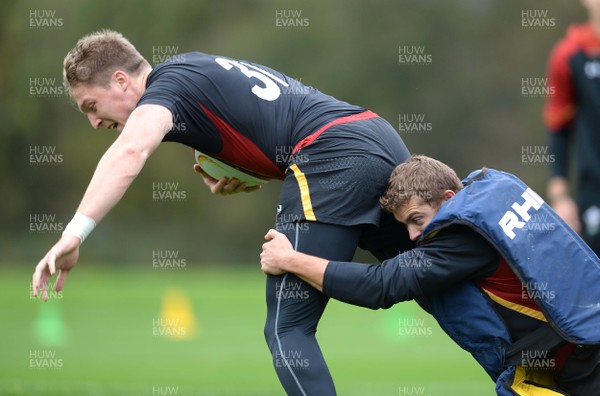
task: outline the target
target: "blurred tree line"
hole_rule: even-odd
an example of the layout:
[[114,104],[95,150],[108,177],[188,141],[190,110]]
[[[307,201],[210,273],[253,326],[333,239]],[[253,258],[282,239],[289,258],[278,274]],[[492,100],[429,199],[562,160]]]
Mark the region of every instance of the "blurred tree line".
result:
[[[0,129],[0,180],[2,184],[0,247],[3,262],[35,264],[58,237],[75,210],[100,157],[115,138],[113,131],[94,131],[62,91],[62,59],[80,37],[103,27],[121,31],[153,65],[176,52],[199,51],[245,59],[270,66],[340,99],[374,110],[396,127],[412,152],[430,155],[450,164],[461,176],[484,165],[514,172],[543,194],[548,165],[522,162],[523,147],[546,145],[546,138],[540,115],[545,98],[522,94],[523,78],[544,78],[548,52],[571,23],[585,20],[585,12],[576,1],[458,0],[445,1],[423,0],[219,0],[132,0],[128,1],[8,0],[0,4]],[[159,148],[118,207],[99,225],[82,250],[82,261],[100,261],[121,264],[133,262],[150,263],[154,251],[175,251],[190,263],[257,262],[264,233],[273,224],[280,182],[271,182],[259,192],[229,197],[213,197],[192,170],[193,156],[187,147],[166,143]],[[160,202],[152,195],[155,183],[171,183],[184,199]],[[420,51],[422,62],[402,63],[401,56]],[[545,22],[546,26],[526,25],[524,15]],[[402,122],[418,122],[421,130],[410,130]],[[48,161],[35,161],[42,154]]]

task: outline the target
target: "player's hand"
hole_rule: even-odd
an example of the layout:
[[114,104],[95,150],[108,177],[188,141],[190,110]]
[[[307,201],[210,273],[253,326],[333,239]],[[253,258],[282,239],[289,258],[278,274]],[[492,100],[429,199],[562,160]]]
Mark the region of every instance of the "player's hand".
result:
[[58,271],[60,271],[55,284],[55,290],[58,292],[62,290],[68,273],[77,263],[79,256],[80,239],[73,235],[65,234],[60,239],[48,252],[44,257],[37,265],[33,274],[32,282],[33,296],[37,297],[41,294],[44,301],[48,301],[48,287],[50,278]]
[[566,195],[552,201],[551,202],[551,206],[556,212],[576,233],[581,234],[582,228],[580,219],[579,214],[579,210],[577,205],[573,199],[569,196]]
[[294,253],[293,247],[287,237],[283,234],[271,228],[265,236],[267,242],[262,245],[263,250],[260,255],[261,267],[262,271],[271,275],[281,275],[287,272],[285,269],[286,265]]
[[194,164],[193,168],[196,173],[202,176],[206,185],[214,195],[222,195],[224,196],[244,192],[252,192],[261,188],[261,185],[251,187],[247,187],[245,182],[241,182],[236,178],[223,178],[218,180],[210,176],[205,172],[202,169],[199,164]]

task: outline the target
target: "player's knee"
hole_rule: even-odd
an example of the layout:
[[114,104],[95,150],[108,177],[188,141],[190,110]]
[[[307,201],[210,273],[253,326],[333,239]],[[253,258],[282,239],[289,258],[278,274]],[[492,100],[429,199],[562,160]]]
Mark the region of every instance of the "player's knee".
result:
[[274,354],[277,349],[282,345],[292,342],[295,344],[300,344],[304,342],[314,340],[316,330],[316,326],[304,326],[300,325],[288,326],[282,326],[276,327],[273,322],[267,321],[267,322],[264,328],[264,336],[270,351]]
[[264,329],[264,336],[267,344],[270,350],[273,350],[273,347],[276,343],[276,337],[275,330],[273,325],[274,324],[269,321],[266,322]]

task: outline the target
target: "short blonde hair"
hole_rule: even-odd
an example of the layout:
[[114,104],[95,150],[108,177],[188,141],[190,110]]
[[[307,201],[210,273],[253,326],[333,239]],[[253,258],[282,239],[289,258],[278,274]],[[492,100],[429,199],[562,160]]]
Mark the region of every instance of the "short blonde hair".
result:
[[393,214],[399,208],[407,203],[414,197],[420,198],[421,202],[429,204],[434,207],[439,207],[443,201],[444,191],[449,190],[456,192],[460,191],[463,187],[462,183],[452,168],[441,162],[432,158],[422,155],[415,155],[410,157],[407,161],[397,166],[392,173],[389,180],[387,189],[380,199],[380,203],[383,209]]
[[70,50],[64,59],[63,66],[63,81],[66,91],[70,94],[73,87],[79,84],[90,84],[108,86],[112,74],[117,70],[122,70],[133,75],[137,75],[145,65],[151,66],[129,41],[120,33],[108,29],[104,29],[85,36],[78,41],[74,48]]

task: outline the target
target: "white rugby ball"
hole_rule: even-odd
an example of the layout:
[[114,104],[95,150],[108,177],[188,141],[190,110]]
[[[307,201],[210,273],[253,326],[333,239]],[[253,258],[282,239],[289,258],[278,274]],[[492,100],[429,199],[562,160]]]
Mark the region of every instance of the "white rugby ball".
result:
[[241,182],[245,182],[247,187],[252,187],[265,184],[268,180],[257,177],[244,172],[223,162],[197,150],[194,150],[194,154],[197,162],[204,171],[210,176],[218,180],[225,177],[230,178],[236,178]]

